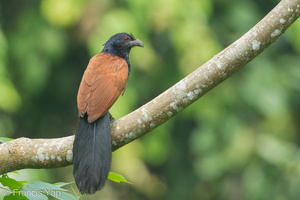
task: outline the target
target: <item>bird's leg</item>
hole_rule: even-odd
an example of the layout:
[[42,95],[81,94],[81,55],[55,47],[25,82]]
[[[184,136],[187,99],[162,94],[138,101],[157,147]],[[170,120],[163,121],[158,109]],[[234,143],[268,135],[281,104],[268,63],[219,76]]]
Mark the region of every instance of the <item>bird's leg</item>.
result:
[[115,121],[115,119],[110,113],[109,111],[109,115],[110,123],[111,123]]

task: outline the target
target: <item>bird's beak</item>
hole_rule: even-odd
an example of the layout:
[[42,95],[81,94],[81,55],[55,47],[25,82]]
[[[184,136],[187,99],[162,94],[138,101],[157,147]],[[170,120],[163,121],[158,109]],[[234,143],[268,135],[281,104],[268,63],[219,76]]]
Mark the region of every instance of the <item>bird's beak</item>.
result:
[[138,39],[136,39],[130,42],[132,47],[137,46],[144,47],[144,45],[142,41]]

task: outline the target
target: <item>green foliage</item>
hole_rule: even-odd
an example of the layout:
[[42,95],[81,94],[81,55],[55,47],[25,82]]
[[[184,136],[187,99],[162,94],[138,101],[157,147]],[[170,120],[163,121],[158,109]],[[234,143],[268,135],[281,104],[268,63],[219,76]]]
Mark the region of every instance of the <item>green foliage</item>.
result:
[[[71,185],[71,187],[75,195],[70,194],[67,189],[61,188],[75,183],[73,182],[66,183],[64,182],[60,182],[52,184],[40,181],[34,181],[29,183],[26,181],[18,181],[14,179],[9,177],[7,174],[3,174],[0,178],[0,182],[4,187],[0,186],[0,190],[3,190],[5,196],[3,198],[4,200],[8,200],[12,199],[17,200],[48,200],[51,196],[55,199],[64,200],[75,200],[80,198],[80,196],[77,196],[75,191],[73,189]],[[112,172],[109,172],[108,179],[115,182],[120,183],[122,182],[132,184],[125,179],[122,175]]]
[[130,182],[126,180],[123,176],[114,172],[109,172],[108,179],[110,179],[110,180],[115,182],[120,183],[122,182],[131,184]]
[[7,176],[9,175],[5,174],[0,177],[0,182],[4,187],[0,187],[0,189],[4,191],[4,195],[6,195],[2,198],[5,200],[11,200],[9,199],[18,200],[48,200],[50,196],[51,197],[55,199],[64,200],[74,200],[79,199],[69,193],[67,193],[67,190],[62,188],[62,187],[71,184],[69,183],[65,183],[59,182],[61,183],[52,184],[40,181],[36,181],[29,183],[25,181],[18,181],[12,178],[11,178]]
[[0,144],[3,143],[8,142],[14,140],[13,138],[1,137],[0,138]]
[[[5,1],[5,7],[0,14],[0,136],[16,138],[22,136],[35,138],[56,137],[73,134],[76,126],[76,94],[81,77],[90,57],[100,51],[104,42],[113,34],[124,31],[131,32],[145,43],[144,49],[133,49],[130,56],[132,69],[125,93],[110,110],[116,120],[155,97],[205,62],[245,33],[273,8],[277,2],[272,1],[246,0],[241,1],[233,0],[224,1],[194,0],[187,1],[135,0],[120,1],[116,0],[92,1],[74,0],[44,0],[28,2]],[[275,200],[296,199],[300,196],[300,183],[299,178],[300,164],[299,149],[300,115],[300,67],[300,21],[298,20],[279,40],[244,68],[170,121],[154,130],[141,139],[126,146],[114,153],[112,169],[129,178],[133,185],[108,183],[102,191],[96,194],[94,199],[123,199],[126,193],[126,199],[162,199],[166,200],[193,199],[251,199],[256,200],[271,199]],[[48,182],[63,181],[69,179],[73,182],[71,170],[64,168],[57,170],[49,170]],[[41,186],[38,182],[31,187]],[[13,199],[12,195],[4,197]]]
[[5,174],[1,176],[0,181],[3,186],[7,186],[9,189],[14,190],[19,190],[24,186],[24,182],[17,181],[14,179],[10,178]]

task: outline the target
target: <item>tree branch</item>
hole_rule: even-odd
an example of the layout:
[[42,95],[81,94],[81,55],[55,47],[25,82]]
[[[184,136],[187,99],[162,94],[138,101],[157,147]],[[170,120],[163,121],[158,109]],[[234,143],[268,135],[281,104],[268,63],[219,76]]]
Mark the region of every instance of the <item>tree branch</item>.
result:
[[[275,8],[247,33],[210,60],[173,86],[157,97],[148,103],[122,118],[116,121],[111,124],[111,131],[113,136],[112,149],[115,150],[127,144],[149,132],[168,120],[188,106],[226,79],[253,59],[263,51],[277,39],[300,15],[300,0],[282,0]],[[72,147],[74,136],[63,137],[65,138],[51,139],[36,139],[20,138],[0,145],[0,174],[24,168],[53,168],[66,166],[72,164]]]

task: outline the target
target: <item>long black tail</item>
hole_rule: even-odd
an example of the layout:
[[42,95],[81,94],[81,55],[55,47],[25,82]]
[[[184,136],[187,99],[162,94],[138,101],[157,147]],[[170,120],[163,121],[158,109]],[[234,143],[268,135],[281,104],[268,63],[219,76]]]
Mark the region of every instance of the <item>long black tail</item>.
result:
[[74,166],[73,173],[77,186],[81,193],[92,194],[101,189],[104,185],[107,179],[108,174],[110,170],[111,160],[112,155],[111,148],[110,122],[109,115],[108,111],[106,114],[91,124],[87,121],[87,117],[80,117],[78,125],[76,132],[75,139],[73,146],[73,162]]

